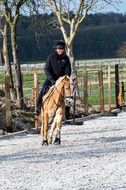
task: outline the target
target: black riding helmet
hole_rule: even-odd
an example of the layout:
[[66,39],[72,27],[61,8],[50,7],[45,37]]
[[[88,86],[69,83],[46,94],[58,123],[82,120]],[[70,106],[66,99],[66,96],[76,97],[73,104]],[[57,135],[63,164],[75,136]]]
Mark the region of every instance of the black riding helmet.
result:
[[54,49],[64,49],[65,47],[65,42],[64,41],[60,41],[56,43],[54,47]]

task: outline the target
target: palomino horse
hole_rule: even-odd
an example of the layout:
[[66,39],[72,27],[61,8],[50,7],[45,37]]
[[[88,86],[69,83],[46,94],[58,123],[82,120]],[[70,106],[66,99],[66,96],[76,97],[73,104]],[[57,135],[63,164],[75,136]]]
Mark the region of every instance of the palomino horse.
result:
[[[70,76],[69,78],[66,74],[65,76],[59,78],[56,82],[54,86],[52,86],[45,96],[43,98],[43,105],[41,109],[41,116],[42,122],[41,133],[43,137],[43,140],[42,145],[47,145],[52,143],[52,139],[53,133],[56,127],[56,134],[54,143],[56,144],[60,144],[61,143],[60,136],[61,126],[61,122],[66,119],[65,116],[65,101],[69,102],[70,104],[71,100],[73,102],[71,94],[71,89]],[[47,137],[49,128],[49,124],[51,120],[52,123],[50,132],[49,137]],[[76,79],[76,75],[73,79],[73,84]]]

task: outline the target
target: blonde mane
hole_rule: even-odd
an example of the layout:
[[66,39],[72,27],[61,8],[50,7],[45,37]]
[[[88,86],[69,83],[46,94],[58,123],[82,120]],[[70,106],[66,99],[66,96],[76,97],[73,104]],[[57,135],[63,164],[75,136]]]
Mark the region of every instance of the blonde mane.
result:
[[[65,77],[66,76],[64,76],[60,77],[56,82],[55,85],[51,86],[51,87],[47,93],[47,95],[46,93],[43,97],[43,101],[44,100],[50,95],[54,92],[55,88],[56,87],[60,84]],[[68,77],[67,75],[68,79],[70,79],[69,75]]]
[[[57,88],[58,84],[60,84],[65,77],[65,76],[61,77],[56,81],[55,87],[56,86]],[[68,79],[70,79],[69,75],[68,77],[67,75]]]

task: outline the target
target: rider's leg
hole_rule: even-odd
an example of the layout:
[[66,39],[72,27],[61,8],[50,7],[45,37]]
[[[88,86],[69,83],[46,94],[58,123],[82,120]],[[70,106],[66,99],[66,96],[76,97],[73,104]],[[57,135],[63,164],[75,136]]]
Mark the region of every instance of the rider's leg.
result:
[[66,119],[70,119],[71,117],[70,111],[70,107],[68,106],[65,107],[66,115]]
[[35,115],[39,115],[41,110],[42,102],[42,95],[40,94],[39,93],[37,101],[37,105],[35,113]]
[[47,79],[46,79],[39,94],[38,97],[37,101],[37,105],[35,113],[35,115],[39,115],[41,110],[42,103],[42,99],[44,91],[46,88],[47,87],[49,86],[51,82]]

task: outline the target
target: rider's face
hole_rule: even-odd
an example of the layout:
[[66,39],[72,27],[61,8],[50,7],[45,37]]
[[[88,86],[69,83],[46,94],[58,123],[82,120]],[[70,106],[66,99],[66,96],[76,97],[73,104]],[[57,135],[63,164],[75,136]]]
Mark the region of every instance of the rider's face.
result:
[[64,49],[56,49],[56,51],[58,55],[62,55],[64,53]]

